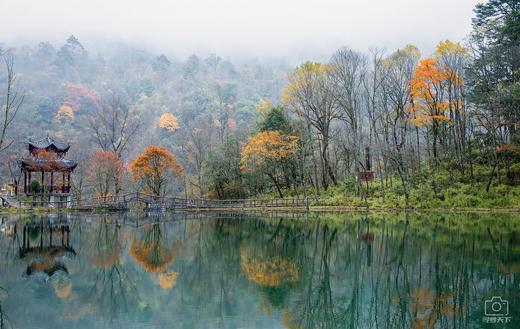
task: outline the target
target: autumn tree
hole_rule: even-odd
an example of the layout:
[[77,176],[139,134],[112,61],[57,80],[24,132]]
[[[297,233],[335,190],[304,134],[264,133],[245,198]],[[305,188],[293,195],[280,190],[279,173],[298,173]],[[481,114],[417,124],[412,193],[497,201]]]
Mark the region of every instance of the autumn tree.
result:
[[74,117],[74,112],[71,106],[67,105],[61,105],[55,115],[55,121],[60,124],[64,122],[69,122],[73,121]]
[[278,131],[271,130],[259,133],[250,137],[242,149],[241,164],[242,171],[247,172],[258,172],[266,175],[274,184],[281,198],[283,198],[283,194],[281,188],[281,180],[283,177],[283,166],[286,161],[296,154],[298,146],[298,139],[296,136],[286,135]]
[[165,147],[151,145],[146,148],[144,152],[135,158],[130,165],[130,171],[134,180],[135,181],[144,184],[145,190],[156,196],[164,195],[166,193],[166,189],[170,180],[171,176],[178,176],[182,173],[183,169],[181,165],[177,163],[176,157],[169,151]]
[[331,126],[333,121],[341,117],[341,111],[337,106],[337,102],[335,94],[331,85],[330,74],[332,69],[330,65],[314,62],[306,62],[297,67],[295,70],[288,75],[289,82],[284,91],[284,101],[287,106],[291,110],[304,120],[310,129],[312,128],[316,131],[319,142],[320,152],[320,157],[322,164],[322,184],[325,189],[329,186],[331,180],[333,184],[337,184],[337,179],[331,164],[329,150],[331,139]]
[[66,83],[65,86],[66,94],[65,94],[63,106],[69,107],[72,111],[77,112],[83,111],[84,112],[92,109],[98,106],[99,99],[97,93],[90,88],[83,84],[77,83]]
[[125,168],[122,163],[113,152],[105,151],[96,151],[89,160],[90,165],[88,170],[87,179],[89,183],[93,186],[95,193],[103,202],[107,202],[110,196],[117,196],[121,189],[121,177]]
[[433,158],[437,164],[439,157],[438,146],[441,141],[440,137],[442,127],[450,122],[450,118],[446,115],[449,110],[449,102],[446,97],[445,83],[448,78],[447,72],[440,66],[435,58],[427,58],[420,61],[414,71],[412,79],[410,82],[410,90],[414,102],[410,104],[409,109],[413,116],[411,123],[419,127],[431,127]]
[[163,114],[162,114],[159,119],[159,123],[158,124],[160,128],[165,130],[171,133],[175,132],[179,127],[179,124],[177,118],[172,114],[168,112]]

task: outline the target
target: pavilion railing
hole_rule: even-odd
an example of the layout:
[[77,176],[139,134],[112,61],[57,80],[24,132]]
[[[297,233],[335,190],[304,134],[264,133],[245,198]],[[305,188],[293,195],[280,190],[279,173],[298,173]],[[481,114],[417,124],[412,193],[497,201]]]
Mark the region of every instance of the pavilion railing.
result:
[[70,193],[71,191],[71,187],[67,186],[58,186],[44,185],[45,186],[40,186],[40,191],[39,191],[36,193],[32,193],[32,191],[30,191],[30,187],[28,187],[28,195],[36,194],[37,195],[43,193]]

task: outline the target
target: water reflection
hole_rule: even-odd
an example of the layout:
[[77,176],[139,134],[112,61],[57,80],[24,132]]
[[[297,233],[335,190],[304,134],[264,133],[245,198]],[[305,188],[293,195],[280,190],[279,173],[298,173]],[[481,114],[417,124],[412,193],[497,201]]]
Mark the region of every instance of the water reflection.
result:
[[[25,261],[27,265],[26,274],[30,276],[33,275],[44,274],[50,278],[60,271],[67,276],[68,272],[65,263],[65,259],[70,259],[76,256],[76,252],[70,245],[70,229],[67,221],[47,221],[41,220],[27,223],[23,225],[22,244],[19,250],[19,255],[20,259]],[[16,225],[13,231],[16,232]]]
[[[111,218],[105,216],[98,219],[98,221],[91,224],[93,231],[93,235],[92,239],[87,239],[89,245],[88,256],[88,261],[92,268],[88,282],[89,291],[86,295],[83,313],[95,312],[96,315],[111,320],[130,311],[138,306],[139,292],[132,276],[127,273],[128,269],[122,262],[122,255],[126,238],[122,237],[121,224],[115,219],[112,223]],[[69,316],[69,321],[74,318]],[[79,320],[82,316],[77,316]]]
[[139,328],[144,327],[209,328],[483,328],[484,302],[492,296],[500,296],[510,302],[511,329],[520,319],[520,240],[520,218],[510,215],[429,215],[371,216],[339,213],[311,215],[307,219],[296,216],[281,217],[208,215],[202,216],[177,214],[170,217],[136,218],[118,215],[78,217],[69,215],[32,218],[5,218],[1,227],[0,247],[3,252],[0,258],[0,328],[59,328],[63,327],[93,328]]

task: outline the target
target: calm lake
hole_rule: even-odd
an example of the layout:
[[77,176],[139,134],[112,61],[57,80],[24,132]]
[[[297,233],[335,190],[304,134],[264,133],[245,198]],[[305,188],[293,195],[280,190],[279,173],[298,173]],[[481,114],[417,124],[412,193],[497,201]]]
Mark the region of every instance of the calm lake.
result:
[[520,216],[509,214],[445,214],[437,213],[401,214],[331,213],[255,214],[180,213],[160,216],[112,215],[51,215],[43,217],[4,216],[0,241],[0,328],[375,328],[520,328]]

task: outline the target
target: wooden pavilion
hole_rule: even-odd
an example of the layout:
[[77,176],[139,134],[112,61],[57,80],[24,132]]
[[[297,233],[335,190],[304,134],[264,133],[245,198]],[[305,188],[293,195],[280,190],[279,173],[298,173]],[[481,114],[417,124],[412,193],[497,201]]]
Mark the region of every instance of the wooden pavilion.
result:
[[[70,147],[70,143],[61,143],[49,137],[38,140],[30,140],[24,144],[29,154],[24,158],[19,160],[21,171],[23,175],[23,194],[28,195],[39,195],[49,199],[44,201],[55,202],[62,206],[65,201],[68,205],[71,200],[70,196],[71,192],[71,175],[77,165],[77,161],[69,160],[64,158]],[[40,184],[31,184],[35,180]],[[34,185],[38,186],[38,190],[34,190]]]

